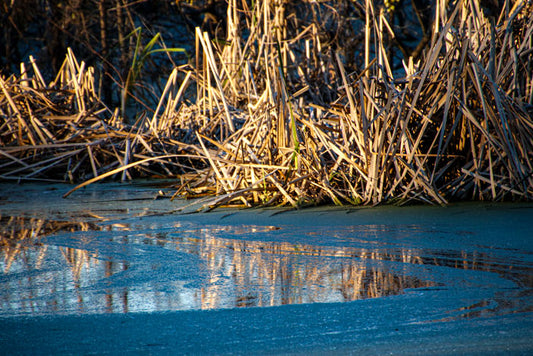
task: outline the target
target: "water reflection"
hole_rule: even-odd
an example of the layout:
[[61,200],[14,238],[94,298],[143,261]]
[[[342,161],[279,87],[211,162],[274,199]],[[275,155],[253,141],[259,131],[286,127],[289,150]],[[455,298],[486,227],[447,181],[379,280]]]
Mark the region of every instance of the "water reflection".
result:
[[[57,221],[18,217],[1,217],[0,264],[3,274],[0,278],[1,315],[62,313],[145,312],[174,310],[272,306],[286,304],[326,302],[342,302],[401,294],[407,289],[432,287],[442,284],[427,273],[423,278],[415,277],[418,266],[443,266],[455,269],[493,272],[513,281],[530,291],[533,286],[530,267],[524,266],[511,266],[487,253],[442,251],[375,246],[357,248],[352,246],[292,243],[278,239],[270,242],[264,237],[290,233],[273,226],[206,226],[201,228],[178,224],[166,229],[157,228],[143,232],[126,224],[105,224]],[[460,311],[463,315],[482,312],[479,305],[474,305],[471,310]],[[358,231],[342,232],[343,239],[356,238]],[[480,305],[483,310],[498,306]],[[51,234],[62,238],[42,238]]]
[[[37,269],[41,268],[44,258],[46,254],[47,246],[43,246],[40,242],[40,237],[61,231],[86,231],[95,229],[96,225],[92,223],[84,222],[57,221],[23,217],[11,216],[6,217],[0,215],[0,247],[2,251],[4,273],[8,273],[12,266],[13,262],[17,261],[28,264],[32,254],[27,253],[30,248],[37,249],[38,253],[33,263]],[[67,258],[69,257],[73,260],[80,260],[80,256],[74,259],[68,248],[64,253]],[[84,251],[80,251],[84,255]]]
[[[435,284],[430,281],[424,281],[411,276],[398,274],[372,260],[367,251],[356,251],[340,247],[332,249],[327,247],[279,242],[248,241],[227,239],[211,236],[207,231],[203,238],[184,237],[174,234],[169,234],[167,243],[174,244],[178,251],[196,254],[206,263],[208,275],[208,284],[202,290],[201,308],[228,307],[232,304],[239,306],[269,306],[285,304],[324,302],[340,302],[398,294],[406,288],[430,287]],[[256,226],[249,229],[256,230]]]

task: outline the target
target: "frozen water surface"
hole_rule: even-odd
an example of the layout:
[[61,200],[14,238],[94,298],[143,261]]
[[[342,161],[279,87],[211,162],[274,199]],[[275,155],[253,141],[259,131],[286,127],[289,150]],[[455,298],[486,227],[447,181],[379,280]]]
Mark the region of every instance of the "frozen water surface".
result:
[[268,209],[240,210],[218,210],[208,213],[184,214],[179,211],[188,203],[159,199],[158,189],[139,184],[106,184],[90,186],[62,199],[69,186],[33,184],[23,185],[0,184],[0,354],[197,353],[202,354],[313,353],[368,354],[533,353],[533,203],[474,203],[437,207],[320,208],[291,211]]

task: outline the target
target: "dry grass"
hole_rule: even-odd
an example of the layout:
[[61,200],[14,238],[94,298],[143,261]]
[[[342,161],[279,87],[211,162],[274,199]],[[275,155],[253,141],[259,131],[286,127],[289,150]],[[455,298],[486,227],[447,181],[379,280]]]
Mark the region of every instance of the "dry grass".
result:
[[0,179],[20,181],[25,180],[41,180],[74,182],[90,179],[112,171],[119,173],[122,180],[141,175],[161,175],[170,176],[184,168],[187,162],[176,163],[183,145],[152,133],[147,116],[141,116],[135,126],[124,125],[118,115],[118,110],[110,111],[99,98],[95,90],[93,69],[77,61],[70,50],[56,79],[50,84],[46,84],[33,60],[30,69],[22,65],[20,77],[0,78],[0,111],[2,118],[0,125]]
[[[368,17],[365,33],[366,48],[364,55],[366,66],[356,73],[347,73],[339,54],[323,47],[313,23],[295,37],[290,37],[285,13],[287,2],[259,2],[254,9],[239,9],[246,16],[236,17],[236,3],[230,2],[228,13],[228,45],[214,48],[206,33],[197,32],[197,70],[195,74],[198,91],[196,103],[153,119],[159,127],[171,125],[197,133],[197,141],[212,167],[198,178],[214,186],[219,196],[212,203],[222,204],[234,201],[244,204],[276,204],[297,206],[331,201],[337,204],[373,204],[390,201],[408,202],[413,200],[445,204],[451,199],[482,199],[531,198],[533,191],[532,163],[533,149],[533,121],[531,117],[532,91],[532,41],[533,21],[530,4],[518,2],[501,15],[497,26],[493,29],[474,1],[462,1],[448,11],[441,7],[433,38],[422,63],[406,65],[406,78],[394,78],[382,36],[388,31],[387,18],[369,2],[365,2]],[[237,30],[243,21],[250,34],[245,42]]]
[[[55,117],[48,125],[40,125],[50,114],[34,115],[21,99],[29,95],[42,96],[47,86],[27,87],[24,79],[2,79],[2,115],[8,118],[0,130],[10,134],[1,152],[6,159],[1,161],[2,178],[30,178],[53,165],[71,173],[84,159],[92,169],[81,176],[86,178],[110,176],[127,168],[149,169],[135,163],[142,159],[165,156],[159,163],[163,172],[174,173],[179,164],[180,183],[177,193],[188,197],[208,194],[212,198],[202,201],[203,209],[231,203],[246,206],[262,204],[299,206],[332,202],[336,204],[369,204],[418,201],[440,204],[453,200],[478,200],[531,199],[533,195],[533,84],[533,26],[532,5],[525,1],[507,2],[499,18],[487,19],[476,1],[466,0],[448,4],[438,1],[432,38],[420,63],[404,63],[406,75],[398,78],[389,58],[385,37],[394,37],[385,13],[370,1],[364,2],[366,16],[361,54],[364,65],[352,74],[346,70],[342,53],[322,42],[317,21],[299,21],[289,1],[265,1],[248,8],[245,2],[228,1],[227,40],[223,43],[212,41],[208,34],[197,30],[195,68],[179,68],[172,73],[155,114],[151,118],[143,117],[135,132],[121,128],[116,117],[95,98],[94,91],[79,90],[88,87],[79,81],[91,73],[77,70],[54,95],[65,97],[76,110],[65,122],[69,138],[57,140],[57,129],[50,138],[44,129],[59,122]],[[76,141],[80,128],[70,128],[82,117],[93,137]],[[196,88],[195,102],[190,105],[183,100],[184,92],[194,84]],[[106,160],[96,157],[95,150],[103,150],[99,139],[111,143]],[[45,148],[42,155],[30,161],[37,148]],[[185,79],[179,82],[178,71],[186,72]],[[106,114],[112,118],[106,121],[95,117]],[[59,147],[67,143],[75,143],[80,146]],[[316,4],[303,2],[312,10]],[[18,168],[7,172],[6,165]],[[127,147],[145,150],[132,152]]]

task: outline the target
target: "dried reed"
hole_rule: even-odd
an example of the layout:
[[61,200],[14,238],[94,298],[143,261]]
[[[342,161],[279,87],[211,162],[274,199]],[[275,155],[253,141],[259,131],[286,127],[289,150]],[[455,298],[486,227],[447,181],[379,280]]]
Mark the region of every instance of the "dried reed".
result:
[[[182,67],[186,78],[179,83],[177,69],[172,73],[152,119],[142,118],[134,130],[119,126],[118,119],[96,98],[89,71],[69,54],[54,87],[43,84],[34,65],[34,76],[2,80],[1,114],[7,118],[1,128],[2,142],[0,168],[3,179],[39,177],[60,166],[66,174],[95,180],[133,167],[151,173],[151,169],[132,163],[165,155],[158,162],[165,173],[182,172],[177,193],[189,197],[207,194],[216,195],[202,205],[205,209],[226,204],[302,206],[321,203],[350,204],[419,201],[442,205],[451,200],[490,199],[531,199],[533,195],[533,80],[533,41],[533,4],[525,1],[506,2],[499,16],[487,18],[476,0],[437,1],[432,36],[421,60],[404,63],[404,76],[397,77],[385,39],[395,37],[385,12],[368,0],[364,2],[365,15],[360,52],[365,64],[354,73],[349,72],[343,52],[330,47],[321,36],[319,14],[326,23],[337,12],[314,2],[268,1],[248,3],[229,0],[227,12],[227,39],[222,43],[196,29],[196,68]],[[197,88],[194,104],[183,101],[184,94],[194,82]],[[98,118],[106,114],[112,116],[108,121]]]
[[[6,78],[0,77],[0,111],[2,119],[0,126],[0,180],[43,180],[72,182],[109,176],[109,172],[122,173],[122,180],[141,175],[160,175],[169,176],[178,171],[175,167],[184,167],[184,162],[178,163],[176,158],[186,145],[179,144],[173,140],[160,138],[150,127],[150,120],[145,116],[140,117],[136,126],[126,126],[118,115],[118,110],[111,112],[99,98],[95,90],[93,68],[85,66],[84,62],[78,63],[70,49],[59,73],[53,82],[46,84],[33,60],[31,68],[26,69],[22,64],[20,79],[13,76]],[[194,155],[188,152],[187,157],[192,159]]]
[[[172,126],[197,132],[197,142],[212,168],[195,179],[212,185],[219,197],[210,202],[215,205],[239,201],[246,205],[262,204],[301,205],[328,202],[343,204],[420,201],[439,204],[458,199],[531,199],[533,195],[533,154],[532,85],[533,45],[530,35],[533,30],[532,5],[521,0],[504,8],[495,27],[484,15],[476,1],[464,0],[447,6],[443,0],[438,3],[433,37],[421,63],[406,65],[404,78],[394,78],[383,36],[388,32],[394,36],[384,14],[367,1],[364,56],[367,66],[354,75],[347,72],[339,54],[324,46],[314,23],[291,36],[291,17],[286,15],[288,1],[260,1],[250,8],[239,8],[235,1],[230,1],[228,8],[228,37],[224,46],[213,46],[206,33],[197,32],[197,67],[192,74],[197,83],[197,102],[155,118],[159,126]],[[238,32],[243,23],[249,36]]]

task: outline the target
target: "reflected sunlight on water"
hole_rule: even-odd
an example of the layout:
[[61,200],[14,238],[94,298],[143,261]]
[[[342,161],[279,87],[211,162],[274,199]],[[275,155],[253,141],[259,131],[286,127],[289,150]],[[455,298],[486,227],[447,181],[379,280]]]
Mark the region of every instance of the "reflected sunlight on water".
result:
[[[342,302],[402,294],[406,289],[434,287],[442,284],[429,274],[422,278],[411,273],[416,266],[443,266],[459,269],[494,272],[532,288],[531,268],[507,266],[485,253],[474,253],[445,251],[438,254],[424,250],[381,246],[375,242],[360,248],[338,244],[328,245],[309,243],[288,242],[281,240],[268,241],[269,235],[302,233],[311,236],[316,232],[286,231],[276,226],[200,226],[177,223],[174,227],[140,232],[128,224],[103,224],[3,216],[1,220],[0,258],[1,278],[0,302],[2,315],[137,312],[244,307],[258,307],[305,303]],[[361,229],[371,233],[383,233],[383,226],[365,226],[343,231],[332,229],[331,235],[337,234],[340,240],[362,239]]]

